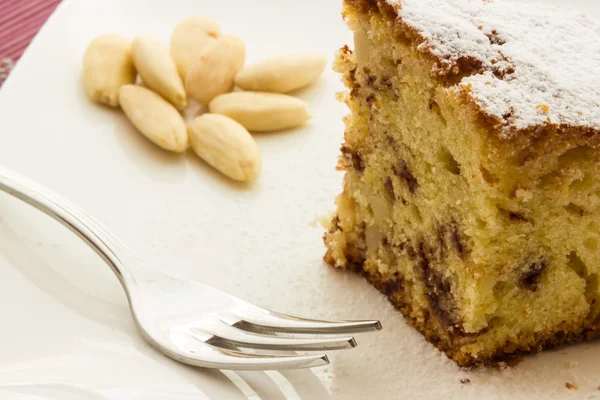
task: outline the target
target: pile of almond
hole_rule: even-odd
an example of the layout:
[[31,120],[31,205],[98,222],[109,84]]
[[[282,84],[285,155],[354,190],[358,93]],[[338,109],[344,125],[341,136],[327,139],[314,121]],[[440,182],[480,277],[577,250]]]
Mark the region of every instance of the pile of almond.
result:
[[[133,124],[144,136],[163,149],[175,152],[184,152],[190,146],[197,155],[225,175],[234,180],[247,181],[256,179],[261,171],[261,157],[257,144],[249,132],[270,132],[302,126],[310,117],[307,106],[301,99],[285,94],[307,86],[315,81],[322,73],[326,64],[326,57],[310,54],[292,55],[269,58],[244,68],[246,53],[244,42],[236,36],[222,35],[219,25],[214,21],[201,17],[192,17],[181,22],[172,33],[170,48],[151,36],[138,36],[132,42],[120,35],[108,34],[94,39],[87,48],[83,62],[84,86],[89,97],[98,103],[121,108]],[[197,117],[187,126],[181,113],[189,106],[189,98],[208,107],[209,112]]]

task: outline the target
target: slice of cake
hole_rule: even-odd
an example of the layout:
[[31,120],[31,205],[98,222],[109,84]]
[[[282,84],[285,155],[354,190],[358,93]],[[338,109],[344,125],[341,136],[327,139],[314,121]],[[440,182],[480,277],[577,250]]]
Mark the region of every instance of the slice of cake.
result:
[[547,5],[483,0],[345,0],[343,16],[355,35],[355,50],[345,47],[340,51],[336,65],[350,91],[342,95],[350,109],[339,167],[346,171],[343,193],[337,198],[337,213],[325,238],[328,251],[325,259],[335,267],[360,272],[393,302],[425,337],[461,366],[499,362],[514,354],[534,351],[600,336],[600,295],[598,285],[600,260],[600,27],[580,13]]

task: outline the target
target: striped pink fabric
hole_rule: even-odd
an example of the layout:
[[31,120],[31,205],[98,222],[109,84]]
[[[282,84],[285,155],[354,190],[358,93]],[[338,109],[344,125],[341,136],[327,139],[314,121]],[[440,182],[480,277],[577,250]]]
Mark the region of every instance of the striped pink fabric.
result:
[[62,0],[0,0],[0,87],[6,78],[10,70],[22,54],[33,38],[44,23],[60,2]]

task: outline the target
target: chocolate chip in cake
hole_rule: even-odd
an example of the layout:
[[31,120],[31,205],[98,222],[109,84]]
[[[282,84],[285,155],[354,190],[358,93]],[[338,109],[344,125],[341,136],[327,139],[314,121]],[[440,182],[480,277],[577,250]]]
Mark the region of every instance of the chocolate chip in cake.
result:
[[[423,242],[418,245],[418,259],[417,266],[420,270],[423,282],[428,290],[427,294],[431,307],[437,314],[441,324],[447,327],[453,327],[458,324],[454,315],[455,303],[451,293],[451,286],[438,271],[432,268],[430,258]],[[459,334],[461,329],[457,326]],[[451,333],[454,333],[454,329]]]
[[366,86],[367,86],[374,90],[378,90],[379,88],[376,82],[376,78],[373,74],[372,76],[371,71],[368,67],[364,67],[363,70],[365,74],[365,76]]
[[383,78],[380,84],[388,89],[392,89],[394,86],[392,82],[392,80],[390,76]]
[[364,172],[365,166],[361,156],[355,151],[350,148],[347,144],[343,144],[341,148],[342,155],[343,155],[345,160],[357,171],[361,173]]
[[412,245],[407,245],[406,248],[407,254],[409,257],[409,258],[413,260],[416,259],[417,255],[417,253]]
[[[348,76],[349,85],[351,86],[351,91],[350,95],[355,98],[358,94],[360,87],[358,84],[356,77],[356,67],[349,71]],[[352,54],[352,50],[349,49],[348,46],[344,46],[343,50],[341,51],[348,55]]]
[[463,384],[467,384],[471,383],[471,380],[467,378],[464,378],[460,380],[460,383]]
[[387,193],[388,197],[389,197],[392,199],[396,198],[395,197],[393,182],[391,178],[392,177],[387,177],[384,182],[384,187]]
[[452,239],[459,255],[462,257],[464,253],[464,248],[462,240],[459,231],[458,225],[455,221],[452,225],[452,229],[451,233],[452,235]]
[[361,273],[363,270],[363,263],[361,262],[357,262],[348,260],[348,269],[356,273]]
[[437,241],[438,257],[440,261],[444,260],[446,257],[446,248],[447,250],[446,238],[447,226],[442,224],[437,226],[436,232],[437,236]]
[[385,143],[385,145],[394,148],[396,147],[396,141],[389,131],[386,130],[384,133]]
[[415,194],[414,193],[418,187],[418,181],[410,171],[407,162],[402,160],[397,165],[393,167],[394,173],[406,183],[411,194]]
[[404,279],[400,276],[398,272],[395,272],[392,278],[384,282],[384,288],[386,296],[390,297],[394,295],[396,293],[402,290],[404,282]]
[[395,99],[399,99],[401,94],[401,93],[398,86],[395,86],[391,78],[392,77],[384,77],[381,82],[381,86],[387,89],[388,93],[390,93]]
[[499,207],[498,208],[501,214],[502,214],[511,221],[516,222],[530,222],[530,221],[522,212],[509,210]]
[[532,292],[536,292],[538,287],[539,282],[542,274],[546,268],[547,264],[545,260],[539,260],[539,261],[532,263],[523,274],[520,279],[521,285]]
[[509,211],[509,217],[511,220],[516,221],[529,222],[529,221],[525,216],[520,213],[511,211],[510,213]]

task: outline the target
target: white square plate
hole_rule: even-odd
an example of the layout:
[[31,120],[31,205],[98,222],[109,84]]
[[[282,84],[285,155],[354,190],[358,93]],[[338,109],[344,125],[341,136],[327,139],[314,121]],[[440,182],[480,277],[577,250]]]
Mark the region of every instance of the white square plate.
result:
[[[232,185],[190,154],[177,157],[161,151],[137,134],[120,112],[93,105],[85,96],[81,82],[81,57],[91,38],[106,32],[117,32],[132,37],[139,33],[155,35],[166,42],[179,19],[199,13],[220,21],[224,31],[240,36],[247,44],[249,61],[290,52],[314,51],[330,55],[351,39],[340,17],[340,0],[279,1],[275,0],[66,0],[43,28],[0,92],[0,163],[42,183],[89,211],[126,243],[140,257],[181,276],[200,280],[262,306],[288,313],[317,318],[380,318],[384,332],[358,336],[359,348],[330,354],[332,365],[311,371],[239,373],[189,368],[170,361],[149,348],[134,329],[122,290],[106,265],[71,234],[51,220],[4,194],[0,198],[0,399],[246,399],[345,399],[440,398],[600,398],[600,346],[594,342],[529,357],[517,367],[506,370],[461,370],[415,332],[378,292],[357,276],[335,272],[323,263],[322,229],[310,224],[333,207],[333,198],[340,190],[341,175],[334,169],[343,132],[341,118],[345,111],[333,96],[342,87],[334,73],[329,70],[316,85],[299,93],[309,103],[314,119],[304,128],[282,133],[257,136],[264,160],[264,173],[255,185]],[[595,1],[558,1],[554,2],[575,5],[598,15],[600,8]],[[565,382],[577,383],[579,391],[565,389]],[[471,384],[459,383],[467,377]]]

